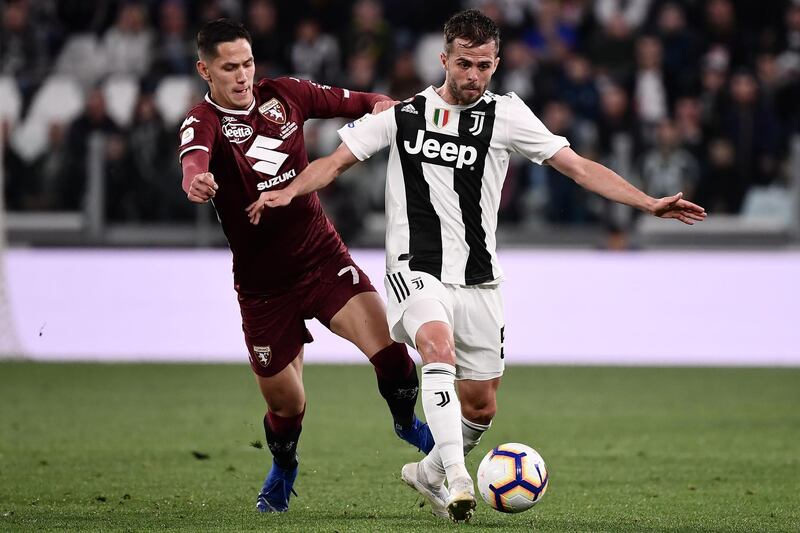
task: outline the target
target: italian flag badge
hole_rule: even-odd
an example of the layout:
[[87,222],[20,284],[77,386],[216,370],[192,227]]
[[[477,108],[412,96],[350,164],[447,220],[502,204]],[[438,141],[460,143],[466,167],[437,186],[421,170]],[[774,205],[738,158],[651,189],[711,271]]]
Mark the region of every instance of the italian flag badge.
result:
[[433,116],[433,121],[436,126],[440,128],[445,127],[448,121],[449,117],[449,110],[444,109],[440,108],[435,108]]

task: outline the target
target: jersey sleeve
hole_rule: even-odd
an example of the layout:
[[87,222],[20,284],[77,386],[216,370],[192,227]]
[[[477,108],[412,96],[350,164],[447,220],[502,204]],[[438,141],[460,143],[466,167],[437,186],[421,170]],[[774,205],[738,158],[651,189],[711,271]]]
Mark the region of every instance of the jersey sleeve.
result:
[[199,105],[188,112],[179,130],[180,141],[179,150],[179,159],[182,159],[184,155],[194,150],[202,150],[210,154],[212,153],[216,142],[219,123],[216,115],[204,109]]
[[372,111],[374,103],[381,96],[374,93],[365,93],[316,83],[312,81],[294,78],[281,78],[280,80],[300,102],[306,119],[343,117],[348,118],[356,118]]
[[395,108],[390,108],[376,115],[367,114],[339,129],[338,133],[343,142],[360,161],[364,161],[385,147],[389,146],[396,133]]
[[562,148],[570,145],[565,137],[552,134],[547,128],[525,103],[515,93],[509,93],[511,100],[509,108],[509,116],[505,118],[508,125],[508,137],[509,149],[522,155],[537,164],[541,164]]

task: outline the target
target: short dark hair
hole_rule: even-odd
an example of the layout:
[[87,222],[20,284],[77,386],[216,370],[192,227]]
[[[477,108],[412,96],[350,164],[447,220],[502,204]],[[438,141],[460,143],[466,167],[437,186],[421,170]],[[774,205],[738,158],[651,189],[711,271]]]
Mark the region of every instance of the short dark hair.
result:
[[217,45],[226,42],[231,42],[241,39],[245,39],[248,43],[252,44],[252,39],[247,29],[240,23],[227,18],[221,18],[206,23],[197,34],[197,45],[198,55],[202,58],[212,58],[217,56]]
[[469,9],[455,14],[445,23],[444,28],[445,48],[448,53],[451,49],[453,41],[457,38],[467,41],[470,48],[482,45],[491,41],[494,41],[496,45],[496,53],[499,53],[500,43],[500,30],[496,23],[478,10],[474,9]]

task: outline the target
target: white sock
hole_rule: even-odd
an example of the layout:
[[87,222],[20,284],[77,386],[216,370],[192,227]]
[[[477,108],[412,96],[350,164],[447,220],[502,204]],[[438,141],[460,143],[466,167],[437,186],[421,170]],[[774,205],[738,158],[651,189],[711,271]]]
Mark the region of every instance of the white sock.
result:
[[491,426],[491,422],[485,425],[470,421],[462,416],[461,421],[464,455],[465,457],[479,444],[481,437]]
[[[474,449],[480,441],[482,434],[491,427],[491,422],[486,425],[476,423],[468,420],[462,416],[461,419],[461,425],[464,455],[466,457],[470,451]],[[435,446],[421,462],[426,471],[428,479],[430,482],[436,485],[443,483],[445,478],[445,470],[438,450],[438,446]]]
[[456,478],[469,475],[464,465],[463,442],[462,432],[460,427],[460,416],[461,412],[460,403],[455,391],[455,366],[443,363],[428,363],[422,367],[421,389],[422,393],[422,403],[426,418],[435,441],[441,463],[449,482]]

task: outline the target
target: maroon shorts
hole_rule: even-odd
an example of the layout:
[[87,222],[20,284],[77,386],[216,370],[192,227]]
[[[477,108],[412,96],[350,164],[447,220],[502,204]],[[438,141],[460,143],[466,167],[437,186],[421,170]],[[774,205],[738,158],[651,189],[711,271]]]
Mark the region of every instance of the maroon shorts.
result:
[[304,344],[312,342],[313,338],[305,325],[305,320],[315,318],[328,328],[333,317],[353,296],[366,292],[376,292],[368,277],[354,262],[348,253],[341,253],[330,259],[285,293],[272,297],[239,294],[238,298],[242,317],[242,325],[253,371],[260,376],[269,377],[278,373],[296,358]]

